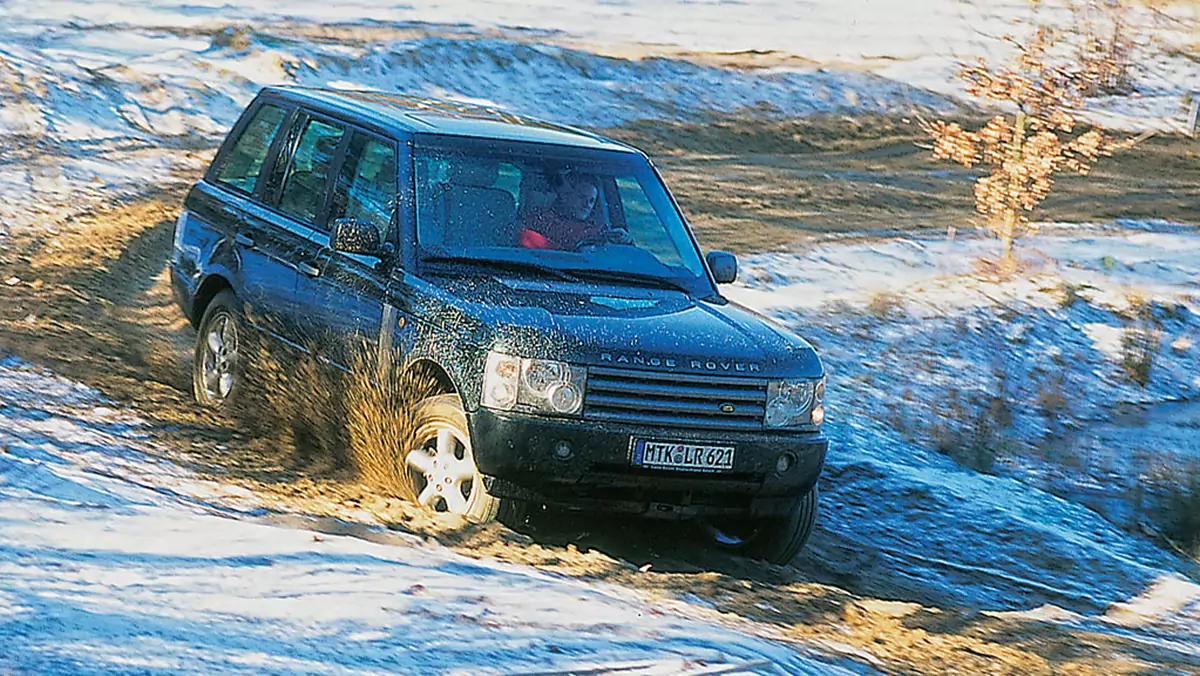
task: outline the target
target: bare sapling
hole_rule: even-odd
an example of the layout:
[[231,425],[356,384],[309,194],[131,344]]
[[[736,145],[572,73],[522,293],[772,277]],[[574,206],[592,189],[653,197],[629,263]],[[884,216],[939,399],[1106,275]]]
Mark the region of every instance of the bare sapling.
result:
[[1128,73],[1128,23],[1122,23],[1112,49],[1097,41],[1071,45],[1067,36],[1078,42],[1089,33],[1076,30],[1067,32],[1032,21],[1025,37],[1005,36],[1013,57],[1001,64],[992,64],[981,58],[973,64],[962,64],[958,74],[970,96],[998,104],[1007,111],[993,116],[982,128],[969,131],[956,122],[922,120],[922,128],[934,140],[931,148],[935,159],[954,161],[966,167],[985,167],[989,171],[976,180],[974,190],[976,210],[987,219],[988,226],[1001,241],[1002,252],[998,265],[1000,272],[1010,274],[1017,269],[1013,242],[1034,229],[1029,216],[1051,193],[1056,175],[1065,172],[1088,175],[1096,161],[1141,139],[1119,141],[1103,129],[1080,120],[1087,96],[1110,87]]

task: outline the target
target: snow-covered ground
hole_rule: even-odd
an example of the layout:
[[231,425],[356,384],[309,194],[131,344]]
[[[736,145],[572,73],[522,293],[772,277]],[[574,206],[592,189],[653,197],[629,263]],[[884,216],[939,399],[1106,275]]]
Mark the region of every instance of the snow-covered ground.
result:
[[[399,3],[373,2],[326,3],[315,0],[300,0],[283,6],[261,0],[186,2],[175,0],[120,0],[98,3],[87,0],[10,0],[0,11],[12,34],[27,38],[52,30],[67,34],[61,55],[96,62],[202,48],[204,39],[176,39],[171,33],[208,30],[220,25],[290,21],[412,26],[428,24],[462,27],[469,30],[506,29],[527,32],[530,37],[593,46],[603,52],[642,55],[679,51],[771,53],[808,60],[813,66],[870,71],[896,81],[956,96],[962,91],[949,78],[959,63],[1004,53],[1003,36],[1021,31],[1013,20],[1030,20],[1032,3],[1021,0],[974,2],[963,0],[917,0],[901,3],[882,3],[872,0],[793,2],[787,0],[707,1],[582,0],[570,3],[515,0],[437,0]],[[1105,102],[1112,122],[1161,128],[1179,127],[1187,114],[1183,97],[1200,88],[1200,66],[1173,50],[1194,44],[1197,9],[1193,2],[1166,6],[1160,15],[1137,11],[1130,17],[1148,48],[1134,58],[1142,76],[1142,95],[1135,100]],[[1039,16],[1060,22],[1065,15],[1062,2],[1040,2]],[[558,66],[569,82],[579,84],[569,71],[589,59],[582,54]],[[270,53],[264,61],[248,60],[243,70],[271,73]],[[113,28],[133,28],[118,41],[99,36]],[[409,73],[400,72],[390,86],[413,86]],[[304,59],[304,51],[322,52],[318,45],[306,45],[292,55]],[[93,38],[69,39],[72,30],[91,32]],[[451,87],[445,93],[468,98],[475,94]],[[852,101],[832,99],[832,105],[857,105]],[[605,124],[603,118],[587,118],[589,124]],[[775,94],[764,93],[761,100],[774,102]],[[868,96],[861,104],[871,109],[875,103]]]
[[[767,660],[789,674],[867,671],[856,664],[756,635],[761,629],[719,618],[701,606],[657,604],[624,589],[563,579],[515,566],[469,560],[413,537],[380,531],[377,543],[272,524],[249,496],[146,453],[142,423],[130,412],[114,409],[88,389],[12,359],[0,363],[0,634],[0,668],[34,672],[363,673],[417,669],[449,673],[498,673],[590,663],[644,661],[644,673],[678,673],[704,662]],[[744,282],[728,293],[816,338],[831,374],[829,435],[837,441],[826,468],[820,529],[797,565],[836,579],[851,580],[860,592],[1035,618],[1093,632],[1118,633],[1200,661],[1200,587],[1187,580],[1187,563],[1073,501],[1038,489],[1051,463],[1030,461],[1026,450],[1045,433],[1046,417],[1021,405],[1027,385],[1013,385],[1013,456],[999,458],[997,475],[980,474],[931,449],[921,430],[898,432],[892,412],[899,397],[915,415],[928,415],[938,387],[990,387],[992,357],[1003,349],[1026,373],[1055,349],[1070,350],[1061,366],[1079,411],[1058,415],[1072,421],[1103,412],[1115,401],[1165,402],[1191,394],[1200,366],[1197,350],[1160,347],[1151,388],[1126,384],[1096,325],[1124,330],[1119,316],[1128,293],[1179,306],[1171,336],[1200,338],[1195,233],[1153,222],[1134,232],[1077,232],[1071,227],[1024,242],[1055,257],[1042,272],[1019,282],[997,283],[973,276],[959,261],[995,248],[975,239],[826,244],[802,254],[765,254],[745,260]],[[1017,310],[1023,328],[990,335],[986,328],[1004,310]],[[1058,295],[1062,281],[1078,285],[1079,300],[1065,308]],[[894,294],[885,313],[870,306],[881,291]],[[900,379],[917,392],[902,398]]]
[[[408,10],[337,9],[340,19],[359,21],[338,40],[307,36],[330,11],[328,3],[301,3],[282,12],[270,2],[208,8],[172,3],[0,3],[0,232],[56,220],[98,204],[104,196],[126,195],[169,181],[177,171],[197,171],[249,100],[262,86],[281,83],[388,90],[480,102],[570,124],[605,128],[640,119],[693,119],[713,112],[803,115],[819,112],[946,110],[954,106],[940,96],[866,72],[828,71],[810,67],[784,70],[742,70],[667,58],[627,59],[541,41],[525,32],[490,38],[481,27],[455,27],[457,40],[406,24],[389,28],[377,22]],[[232,24],[288,20],[245,33]]]
[[[1014,425],[1021,440],[1036,442],[1044,437],[1049,420],[1037,407],[1053,387],[1069,400],[1070,410],[1055,411],[1063,417],[1090,420],[1109,415],[1114,404],[1152,404],[1197,397],[1200,388],[1200,236],[1194,226],[1142,221],[1111,224],[1046,224],[1041,235],[1020,240],[1018,247],[1031,270],[1007,282],[973,274],[980,258],[998,256],[998,242],[979,238],[933,239],[900,238],[856,244],[826,244],[802,253],[761,253],[743,259],[742,282],[728,293],[732,297],[784,320],[803,334],[811,335],[837,370],[848,395],[870,392],[879,399],[871,414],[882,419],[888,405],[934,401],[950,387],[996,393],[1004,391],[1016,404]],[[1143,386],[1122,372],[1123,362],[1129,354],[1127,338],[1144,333],[1155,342],[1147,381]]]
[[[1118,501],[1135,488],[1152,492],[1151,469],[1186,466],[1200,457],[1200,444],[1182,423],[1138,429],[1139,446],[1076,445],[1066,459],[1055,455],[1053,443],[1066,432],[1078,435],[1092,424],[1107,424],[1120,404],[1154,405],[1196,398],[1200,378],[1200,234],[1191,228],[1162,223],[1125,223],[1115,227],[1052,225],[1020,245],[1036,270],[1005,283],[974,275],[972,267],[981,255],[998,255],[997,242],[982,239],[924,240],[905,238],[856,244],[823,244],[803,253],[764,253],[743,260],[742,282],[726,294],[778,319],[817,344],[830,374],[830,434],[839,441],[828,463],[828,538],[817,538],[813,562],[836,561],[833,573],[885,579],[926,597],[986,607],[1031,607],[1045,602],[1098,610],[1131,594],[1182,563],[1116,528],[1095,512],[1049,493],[1105,492]],[[1123,335],[1146,330],[1156,337],[1148,381],[1143,388],[1123,371]],[[962,467],[934,447],[970,460],[975,440],[985,447],[991,477]],[[858,549],[855,555],[822,550],[822,546]]]
[[0,646],[0,673],[108,674],[112,673],[501,674],[582,668],[587,665],[642,664],[626,673],[643,676],[691,673],[705,665],[766,663],[739,673],[835,674],[872,673],[865,667],[847,671],[801,647],[760,638],[700,607],[656,605],[620,588],[565,579],[516,566],[466,559],[412,536],[380,534],[400,547],[263,523],[184,470],[140,451],[140,422],[128,412],[107,407],[95,392],[10,358],[0,362]]

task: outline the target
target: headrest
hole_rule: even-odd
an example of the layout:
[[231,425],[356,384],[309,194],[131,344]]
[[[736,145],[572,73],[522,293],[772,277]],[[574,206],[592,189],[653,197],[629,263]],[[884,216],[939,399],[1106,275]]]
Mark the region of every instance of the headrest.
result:
[[449,183],[461,186],[490,187],[494,185],[499,176],[499,161],[476,158],[455,163],[450,169],[447,179]]
[[320,153],[331,155],[336,151],[341,139],[340,136],[324,136],[322,137],[318,137],[315,144],[315,150]]

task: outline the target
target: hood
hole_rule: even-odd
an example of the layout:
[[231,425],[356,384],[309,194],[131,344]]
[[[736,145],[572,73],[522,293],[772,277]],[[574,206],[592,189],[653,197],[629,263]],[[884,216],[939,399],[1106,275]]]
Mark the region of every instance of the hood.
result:
[[470,338],[481,347],[534,358],[550,358],[580,364],[719,375],[817,377],[824,373],[813,347],[787,329],[745,307],[720,299],[700,300],[680,291],[592,282],[584,283],[522,277],[447,276],[431,278],[429,301],[439,306],[420,313],[433,318],[454,334]]

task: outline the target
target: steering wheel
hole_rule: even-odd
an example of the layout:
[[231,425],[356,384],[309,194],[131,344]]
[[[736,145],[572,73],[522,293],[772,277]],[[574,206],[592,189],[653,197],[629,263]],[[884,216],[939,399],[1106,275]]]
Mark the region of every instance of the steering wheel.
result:
[[612,244],[621,245],[633,245],[634,241],[627,231],[622,228],[612,228],[586,236],[579,241],[574,247],[574,251],[583,251],[587,249],[596,248]]

